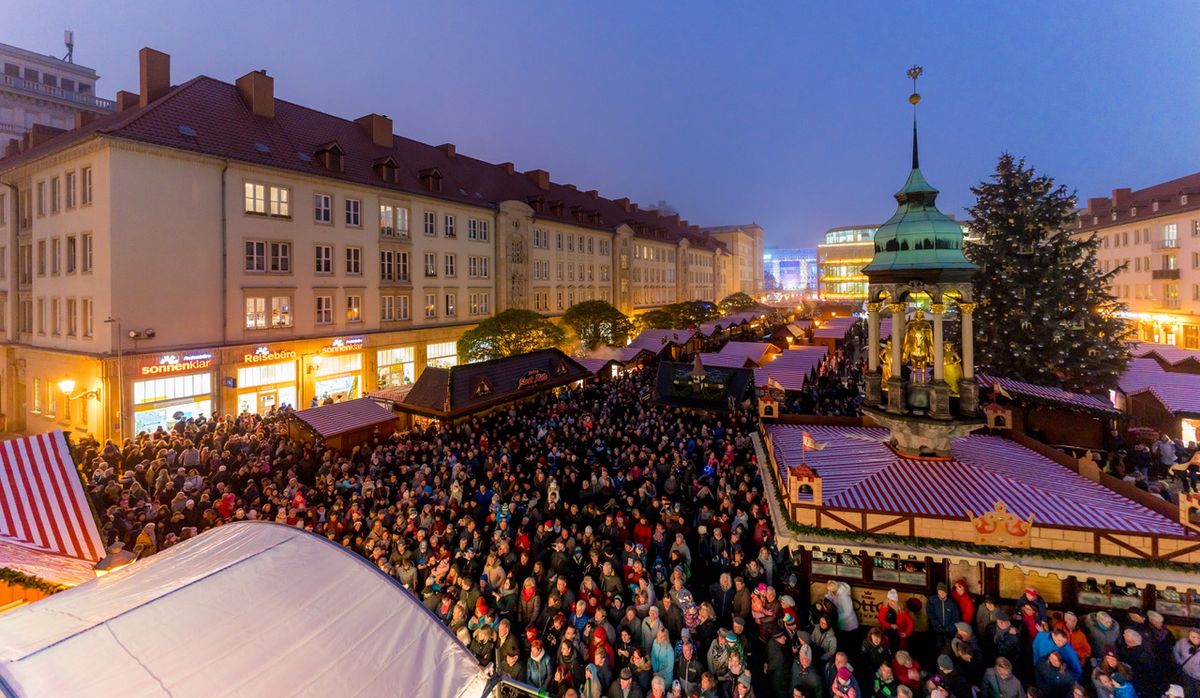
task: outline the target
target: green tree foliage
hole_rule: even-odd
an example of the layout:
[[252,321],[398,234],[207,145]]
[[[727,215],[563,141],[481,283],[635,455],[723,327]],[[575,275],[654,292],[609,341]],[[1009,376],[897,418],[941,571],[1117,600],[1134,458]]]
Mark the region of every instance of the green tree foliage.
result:
[[720,315],[719,307],[715,304],[707,301],[691,300],[668,305],[664,309],[672,315],[675,321],[673,328],[681,329],[718,319]]
[[1113,387],[1129,361],[1124,323],[1115,314],[1125,308],[1108,289],[1119,268],[1104,273],[1096,260],[1100,242],[1096,234],[1074,235],[1076,195],[1006,153],[1000,157],[993,175],[972,189],[978,201],[969,210],[979,242],[965,246],[966,256],[980,268],[973,282],[979,304],[975,314],[976,362],[980,370],[992,375],[1095,394]]
[[564,324],[571,328],[584,346],[590,350],[603,345],[616,346],[624,345],[633,329],[633,324],[629,318],[608,302],[601,300],[588,300],[576,304],[567,309],[562,318]]
[[536,312],[519,309],[509,309],[483,321],[476,327],[464,333],[457,343],[457,350],[461,359],[471,362],[500,358],[556,346],[562,343],[565,337],[564,330]]
[[673,314],[663,309],[655,309],[638,316],[638,320],[642,327],[649,329],[674,329],[675,318]]
[[719,302],[719,309],[722,316],[727,316],[757,308],[760,304],[747,294],[743,292],[737,292],[726,297]]

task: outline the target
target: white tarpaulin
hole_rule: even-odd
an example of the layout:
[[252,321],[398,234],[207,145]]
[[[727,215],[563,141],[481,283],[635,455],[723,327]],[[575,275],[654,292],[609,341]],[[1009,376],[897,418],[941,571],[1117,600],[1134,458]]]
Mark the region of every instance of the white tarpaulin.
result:
[[360,557],[324,539],[294,528],[257,521],[225,525],[132,565],[0,617],[0,693],[25,698],[60,696],[120,697],[301,696],[411,696],[415,698],[482,698],[488,677],[470,654],[420,602]]

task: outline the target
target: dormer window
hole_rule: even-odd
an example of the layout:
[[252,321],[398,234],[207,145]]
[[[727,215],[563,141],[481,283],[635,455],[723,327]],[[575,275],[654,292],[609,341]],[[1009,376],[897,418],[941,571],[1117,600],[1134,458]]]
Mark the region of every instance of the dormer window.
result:
[[1159,203],[1157,200],[1152,202],[1152,211],[1154,212],[1158,212],[1159,210]]
[[1116,221],[1118,216],[1117,212],[1114,210],[1111,214],[1111,220]]
[[440,172],[437,168],[428,168],[423,170],[419,173],[421,182],[427,191],[434,193],[441,193],[443,185],[443,178]]
[[583,208],[579,206],[572,206],[570,210],[572,216],[575,220],[582,221],[583,219]]
[[1180,205],[1187,205],[1188,203],[1188,194],[1184,193],[1183,193],[1181,194],[1180,195]]
[[545,213],[546,203],[544,197],[537,196],[527,198],[527,201],[531,208],[537,213]]
[[598,224],[600,223],[600,215],[599,211],[595,210],[590,210],[586,212],[586,217],[589,223]]
[[387,183],[396,184],[398,181],[398,167],[396,162],[390,155],[389,156],[376,160],[373,166],[376,176]]
[[1137,207],[1135,206],[1130,208],[1130,215],[1132,216],[1136,216],[1137,214]]
[[559,201],[554,201],[549,204],[551,213],[552,215],[562,217],[564,210],[564,206],[563,202]]
[[317,161],[326,169],[332,172],[344,172],[344,150],[335,142],[330,142],[318,147],[316,151]]
[[1098,216],[1093,216],[1092,219],[1092,223],[1093,225],[1097,225],[1098,223]]

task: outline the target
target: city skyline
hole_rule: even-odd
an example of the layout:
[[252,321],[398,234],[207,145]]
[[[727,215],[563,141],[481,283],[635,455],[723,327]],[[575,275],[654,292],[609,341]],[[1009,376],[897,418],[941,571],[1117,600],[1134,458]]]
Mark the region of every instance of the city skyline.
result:
[[[664,199],[701,226],[756,222],[766,228],[768,245],[812,246],[825,229],[889,216],[889,195],[902,183],[910,115],[905,67],[923,64],[922,149],[930,181],[942,190],[945,209],[961,218],[972,185],[989,174],[1000,152],[1013,152],[1088,198],[1124,185],[1135,188],[1189,174],[1200,136],[1172,128],[1200,108],[1195,91],[1170,92],[1169,67],[1187,62],[1188,36],[1200,23],[1200,9],[1187,4],[1157,3],[1158,14],[1138,8],[1031,5],[938,10],[942,42],[914,42],[928,13],[891,17],[869,8],[774,9],[752,13],[732,9],[546,6],[529,16],[483,7],[466,14],[445,7],[356,7],[354,14],[315,6],[303,13],[282,13],[269,7],[239,8],[233,25],[219,3],[200,9],[133,4],[128,11],[141,19],[132,30],[121,15],[83,4],[55,3],[57,11],[12,7],[3,41],[60,57],[62,29],[76,31],[76,61],[99,70],[101,97],[137,87],[136,49],[148,44],[173,55],[176,75],[205,74],[228,82],[251,69],[265,69],[277,79],[279,96],[349,118],[372,111],[392,115],[398,133],[427,143],[454,142],[465,155],[549,170],[553,178],[650,204]],[[325,30],[370,16],[372,24],[397,28],[384,39],[342,45]],[[1098,88],[1117,85],[1124,94],[1119,104],[1094,102]],[[296,41],[321,48],[296,51]]]

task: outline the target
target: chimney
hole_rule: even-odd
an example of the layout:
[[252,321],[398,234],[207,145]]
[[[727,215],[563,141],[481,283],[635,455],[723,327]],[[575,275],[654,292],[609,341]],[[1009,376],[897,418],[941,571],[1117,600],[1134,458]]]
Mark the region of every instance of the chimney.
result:
[[598,199],[598,190],[587,190],[585,193],[593,199]]
[[622,208],[625,212],[629,212],[631,209],[631,202],[627,197],[623,197],[623,198],[615,200],[615,203]]
[[122,90],[116,94],[117,112],[123,112],[137,106],[140,98],[138,94]]
[[512,176],[515,172],[515,168],[513,162],[504,162],[498,166],[507,174]]
[[265,71],[252,71],[235,81],[242,98],[254,115],[270,119],[274,119],[274,101],[273,78],[267,75]]
[[532,180],[540,189],[548,191],[550,187],[549,172],[541,169],[527,170],[524,174]]
[[564,184],[563,186],[568,189],[574,191],[578,190],[577,189],[576,185],[572,184]]
[[1115,209],[1123,210],[1127,208],[1131,202],[1131,189],[1126,188],[1112,190],[1112,208]]
[[386,115],[370,114],[355,120],[371,139],[375,146],[391,149],[393,145],[393,122]]
[[29,139],[29,147],[34,148],[63,133],[67,130],[36,123],[32,125],[31,130],[28,135]]
[[452,159],[456,158],[456,148],[454,144],[450,143],[445,143],[438,146],[438,149],[442,151],[446,156]]
[[1098,197],[1096,198],[1089,198],[1087,201],[1087,208],[1088,212],[1094,215],[1099,209],[1107,207],[1109,203],[1109,199],[1102,197]]
[[14,155],[20,152],[20,139],[14,138],[9,138],[5,148],[5,157]]
[[75,113],[74,129],[80,129],[98,118],[100,116],[93,112],[79,111]]
[[139,53],[140,75],[140,89],[139,106],[145,106],[167,94],[171,89],[170,70],[170,55],[147,47],[143,47]]
[[668,217],[668,220],[677,225],[680,221],[680,215],[677,213]]

